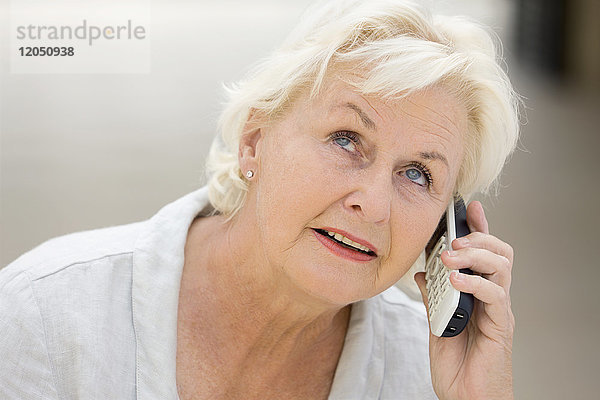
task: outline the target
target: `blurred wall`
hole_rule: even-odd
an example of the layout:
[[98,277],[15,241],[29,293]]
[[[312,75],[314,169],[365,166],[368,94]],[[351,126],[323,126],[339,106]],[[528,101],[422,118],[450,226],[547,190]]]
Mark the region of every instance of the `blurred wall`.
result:
[[597,21],[600,17],[600,1],[594,0],[516,0],[515,14],[516,48],[520,61],[563,82],[568,82],[583,91],[594,92],[600,91],[600,46],[598,42],[600,35],[600,25]]

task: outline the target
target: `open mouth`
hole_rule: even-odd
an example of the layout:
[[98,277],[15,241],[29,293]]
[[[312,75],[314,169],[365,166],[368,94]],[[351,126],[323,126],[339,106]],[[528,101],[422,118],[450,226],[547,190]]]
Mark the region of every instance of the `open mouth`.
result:
[[361,246],[363,248],[356,247],[352,244],[346,243],[341,240],[337,239],[336,238],[333,233],[320,229],[312,229],[316,232],[328,239],[344,247],[362,254],[364,254],[375,257],[376,253],[370,250],[363,246],[357,244],[357,246]]

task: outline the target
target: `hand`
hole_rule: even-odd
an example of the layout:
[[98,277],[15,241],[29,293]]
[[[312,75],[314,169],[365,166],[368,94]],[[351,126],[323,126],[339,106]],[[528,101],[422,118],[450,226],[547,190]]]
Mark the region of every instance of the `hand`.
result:
[[[513,399],[512,376],[512,347],[514,324],[509,293],[513,260],[513,251],[510,245],[489,234],[488,224],[481,203],[473,200],[467,207],[467,220],[471,233],[463,238],[455,239],[452,244],[454,251],[451,256],[447,250],[442,253],[442,262],[450,269],[470,268],[476,274],[470,275],[452,272],[450,279],[452,285],[458,290],[468,293],[472,293],[475,299],[473,314],[465,330],[459,335],[449,338],[439,338],[430,333],[429,346],[432,380],[434,390],[440,399]],[[426,306],[428,305],[425,277],[425,273],[421,272],[414,275]]]

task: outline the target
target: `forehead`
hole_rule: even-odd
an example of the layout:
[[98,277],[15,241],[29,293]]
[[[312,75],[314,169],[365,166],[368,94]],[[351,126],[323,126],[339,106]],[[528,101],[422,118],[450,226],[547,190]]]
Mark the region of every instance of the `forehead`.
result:
[[387,100],[378,95],[364,95],[348,84],[338,79],[331,79],[325,81],[318,95],[311,99],[305,96],[303,110],[318,119],[350,121],[354,125],[358,125],[367,132],[374,132],[374,137],[407,138],[410,142],[430,144],[437,148],[432,150],[454,153],[462,147],[468,125],[466,108],[449,90],[441,86],[435,86],[415,92],[400,99]]
[[325,108],[329,114],[343,112],[355,113],[365,127],[374,130],[382,127],[391,122],[395,124],[402,123],[402,120],[409,121],[411,125],[432,130],[440,129],[451,134],[463,132],[466,125],[467,110],[449,90],[441,86],[435,86],[420,90],[402,98],[398,99],[387,100],[378,95],[363,95],[351,86],[338,79],[333,79],[325,82],[321,91],[310,103],[312,107]]

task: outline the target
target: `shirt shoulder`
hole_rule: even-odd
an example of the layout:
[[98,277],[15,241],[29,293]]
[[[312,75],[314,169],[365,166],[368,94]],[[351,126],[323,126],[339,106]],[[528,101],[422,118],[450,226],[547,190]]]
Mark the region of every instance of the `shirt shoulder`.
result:
[[0,289],[4,283],[12,279],[19,274],[25,272],[31,280],[36,280],[55,273],[74,264],[84,263],[110,256],[129,253],[133,252],[137,238],[143,228],[146,221],[123,225],[115,226],[73,233],[53,238],[39,245],[33,249],[23,254],[7,266],[0,270]]
[[[0,322],[0,352],[14,360],[16,374],[23,376],[21,382],[35,381],[30,384],[14,386],[10,390],[11,398],[30,398],[28,389],[38,398],[74,398],[84,390],[115,393],[105,398],[123,398],[116,394],[135,393],[135,344],[132,322],[131,294],[133,257],[137,238],[143,227],[143,223],[130,224],[75,233],[51,239],[23,255],[0,271],[0,312],[11,317]],[[11,377],[0,374],[0,385]],[[103,381],[97,381],[96,376],[104,376]]]
[[59,399],[46,347],[45,333],[38,306],[33,294],[30,282],[21,272],[0,283],[0,340],[0,352],[2,359],[0,370],[0,398],[7,399],[37,398],[50,399]]

